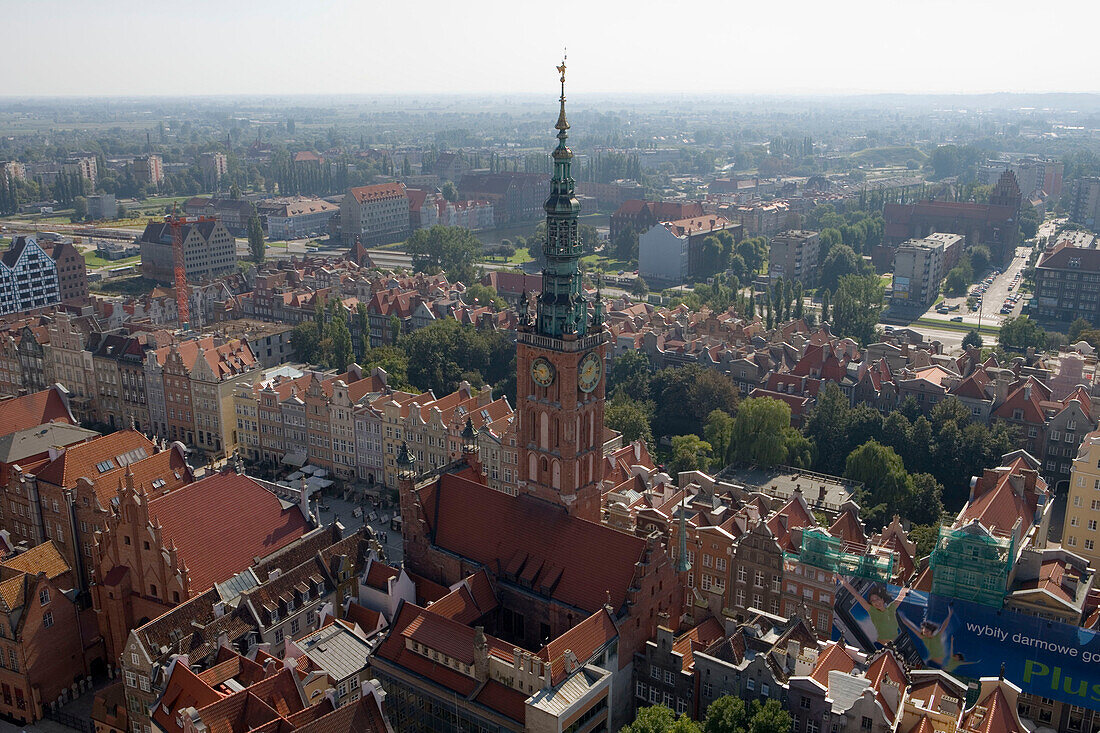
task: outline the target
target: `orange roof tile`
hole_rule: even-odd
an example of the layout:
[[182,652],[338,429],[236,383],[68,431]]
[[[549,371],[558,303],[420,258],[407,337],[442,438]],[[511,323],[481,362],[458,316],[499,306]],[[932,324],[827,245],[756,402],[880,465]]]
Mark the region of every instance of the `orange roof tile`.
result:
[[256,558],[261,558],[289,544],[309,531],[310,527],[298,506],[284,508],[279,498],[247,476],[230,473],[220,473],[149,500],[150,519],[163,525],[164,542],[174,542],[189,573],[192,593],[200,592],[250,566]]
[[94,482],[121,470],[124,465],[153,455],[155,448],[153,442],[139,432],[131,430],[121,430],[84,443],[68,447],[58,457],[51,461],[37,474],[38,480],[65,488],[73,488],[78,478],[84,477]]
[[606,609],[602,608],[578,624],[547,644],[538,654],[542,659],[551,663],[551,676],[552,684],[556,685],[569,675],[564,655],[566,651],[573,651],[581,665],[585,664],[597,651],[618,636],[618,629]]
[[76,422],[57,389],[52,387],[43,391],[7,400],[0,400],[0,435],[5,435],[53,421],[61,421],[76,425]]
[[70,571],[70,566],[60,553],[51,539],[7,560],[0,564],[5,568],[33,575],[43,571],[48,579],[53,579]]

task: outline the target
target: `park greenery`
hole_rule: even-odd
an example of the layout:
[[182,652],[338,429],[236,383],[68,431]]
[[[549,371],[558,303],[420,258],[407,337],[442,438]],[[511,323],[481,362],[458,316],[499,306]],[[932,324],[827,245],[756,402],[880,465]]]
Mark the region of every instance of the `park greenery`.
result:
[[659,705],[639,708],[634,721],[621,729],[622,733],[786,733],[792,729],[792,718],[779,701],[774,699],[749,701],[732,695],[724,695],[711,703],[702,722],[692,721],[685,713],[678,716],[667,706]]
[[[431,391],[438,397],[452,392],[465,380],[475,387],[492,386],[496,395],[505,394],[515,403],[515,347],[501,331],[480,330],[452,319],[443,319],[408,334],[398,335],[395,343],[372,347],[369,342],[369,322],[363,304],[352,317],[358,338],[353,338],[348,316],[335,298],[325,304],[318,303],[314,318],[294,326],[291,338],[298,358],[307,363],[342,372],[354,361],[368,371],[380,366],[388,373],[390,387],[420,392]],[[391,324],[391,332],[400,331],[400,323]]]
[[853,407],[838,385],[829,382],[821,389],[814,408],[805,416],[801,431],[791,426],[790,406],[769,396],[739,400],[730,378],[695,364],[652,371],[644,352],[629,351],[613,361],[609,374],[611,395],[605,416],[608,426],[622,432],[625,440],[644,440],[666,458],[669,473],[688,470],[716,471],[728,465],[785,466],[808,468],[828,474],[843,475],[862,486],[856,499],[864,510],[860,513],[871,527],[882,527],[898,511],[918,525],[933,525],[945,511],[957,511],[967,499],[969,477],[995,465],[1018,443],[1014,430],[1000,421],[991,427],[973,420],[970,411],[955,398],[947,398],[925,413],[912,397],[885,415],[865,403]]
[[473,283],[478,279],[477,264],[482,259],[482,246],[480,241],[470,230],[459,227],[436,226],[418,230],[405,242],[404,248],[412,257],[413,270],[430,274],[445,272],[451,282]]

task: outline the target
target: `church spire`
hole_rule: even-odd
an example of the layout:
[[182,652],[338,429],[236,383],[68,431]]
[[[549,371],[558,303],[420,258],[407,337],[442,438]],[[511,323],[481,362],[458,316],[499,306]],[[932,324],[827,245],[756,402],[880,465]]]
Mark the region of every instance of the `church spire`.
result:
[[566,58],[563,53],[562,64],[556,68],[560,75],[561,90],[560,101],[560,111],[558,120],[554,128],[559,130],[559,139],[563,140],[567,137],[566,130],[570,129],[566,118],[565,105],[565,86]]
[[588,329],[588,304],[583,288],[579,262],[582,254],[578,219],[581,207],[575,192],[575,182],[571,175],[572,152],[566,144],[569,126],[566,115],[564,90],[566,65],[564,57],[561,64],[557,67],[561,88],[559,117],[556,124],[558,144],[552,153],[553,165],[553,176],[550,183],[550,195],[543,207],[546,213],[546,239],[543,246],[546,264],[543,273],[543,289],[537,304],[536,332],[540,334],[557,338],[586,336]]

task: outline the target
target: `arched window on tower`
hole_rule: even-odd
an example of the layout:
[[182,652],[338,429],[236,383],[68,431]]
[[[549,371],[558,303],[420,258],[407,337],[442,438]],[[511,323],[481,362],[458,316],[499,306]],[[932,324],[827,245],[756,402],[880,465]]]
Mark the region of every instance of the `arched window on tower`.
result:
[[561,464],[559,460],[554,460],[552,466],[552,485],[554,489],[561,489]]
[[537,459],[535,454],[531,453],[529,456],[529,481],[537,481],[538,476],[537,471]]
[[549,418],[546,412],[542,412],[540,415],[540,447],[544,450],[549,450]]

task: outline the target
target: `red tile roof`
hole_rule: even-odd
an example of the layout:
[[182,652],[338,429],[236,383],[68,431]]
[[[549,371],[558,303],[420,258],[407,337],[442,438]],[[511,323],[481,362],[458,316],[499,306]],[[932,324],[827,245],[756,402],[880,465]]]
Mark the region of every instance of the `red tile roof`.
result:
[[525,695],[494,680],[489,680],[474,700],[520,723],[525,723],[526,701]]
[[819,656],[810,677],[828,689],[828,674],[833,671],[839,671],[845,674],[851,673],[856,668],[856,663],[843,644],[831,642]]
[[462,581],[455,589],[429,606],[432,612],[466,625],[470,625],[499,606],[490,578],[485,570],[481,570]]
[[[376,656],[416,673],[458,694],[468,696],[479,686],[476,680],[462,674],[447,666],[434,661],[410,650],[406,646],[406,637],[420,628],[420,624],[410,631],[409,627],[419,620],[424,613],[424,609],[414,604],[404,603],[393,622],[391,631],[377,649]],[[460,623],[454,625],[466,629]]]
[[712,644],[725,636],[724,627],[715,617],[709,617],[676,639],[673,645],[673,651],[683,654],[682,671],[690,671],[693,667],[693,652],[700,649],[704,650]]
[[375,589],[384,592],[388,591],[388,581],[398,576],[400,571],[396,568],[390,566],[378,560],[372,560],[369,566],[366,579],[366,584]]
[[76,422],[57,389],[53,387],[43,391],[15,398],[0,401],[0,435],[5,435],[53,421],[60,421],[75,425]]
[[255,559],[263,557],[289,544],[309,531],[310,527],[298,506],[284,508],[278,497],[247,476],[222,472],[149,501],[150,519],[163,525],[164,542],[174,542],[189,573],[191,593],[201,592],[252,565]]
[[[121,470],[127,459],[119,460],[119,456],[125,456],[133,451],[143,450],[145,454],[135,453],[131,457],[141,460],[154,454],[155,448],[154,443],[142,434],[132,430],[123,430],[103,436],[87,442],[69,447],[55,459],[51,461],[37,474],[38,480],[66,488],[74,487],[78,478],[84,477],[94,482],[110,477],[116,479],[122,475]],[[110,459],[111,467],[101,472],[97,465]]]
[[984,528],[1006,535],[1011,532],[1018,519],[1021,525],[1021,536],[1027,532],[1033,524],[1040,494],[1046,492],[1046,484],[1037,474],[1034,467],[1022,457],[1017,457],[1006,467],[986,469],[973,488],[973,498],[963,509],[957,524],[977,520]]
[[351,188],[348,192],[358,203],[364,203],[371,201],[401,197],[405,197],[405,188],[404,184],[398,183],[384,183],[378,184]]
[[522,575],[534,590],[592,613],[602,607],[610,593],[613,608],[621,607],[633,582],[636,564],[644,555],[646,540],[604,526],[570,516],[563,509],[527,495],[512,497],[455,474],[443,474],[440,479],[418,490],[418,498],[436,545],[488,567],[499,567],[504,575]]
[[223,697],[184,664],[174,664],[164,691],[151,718],[165,732],[183,731],[183,727],[177,724],[177,712],[186,707],[202,708],[219,700]]
[[[882,652],[870,663],[866,675],[876,693],[876,697],[886,713],[888,720],[893,721],[898,711],[892,707],[889,697],[881,692],[884,684],[894,684],[904,691],[908,684],[908,679],[903,668],[893,653],[887,650]],[[899,701],[902,696],[898,696]]]
[[[193,481],[193,474],[185,459],[177,449],[168,449],[131,464],[127,467],[136,488],[144,489],[150,496],[173,491]],[[98,476],[93,482],[94,491],[101,506],[106,507],[117,492],[119,481],[127,473],[127,469],[119,469]],[[156,480],[165,482],[157,486],[152,485]]]
[[599,650],[618,636],[618,629],[606,609],[602,608],[557,638],[549,642],[538,654],[542,659],[551,663],[551,679],[553,685],[557,685],[568,676],[569,671],[566,663],[565,652],[570,651],[576,655],[579,664],[583,665]]

